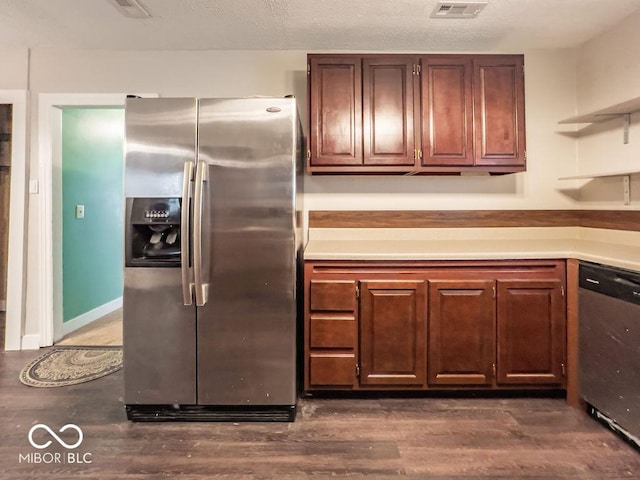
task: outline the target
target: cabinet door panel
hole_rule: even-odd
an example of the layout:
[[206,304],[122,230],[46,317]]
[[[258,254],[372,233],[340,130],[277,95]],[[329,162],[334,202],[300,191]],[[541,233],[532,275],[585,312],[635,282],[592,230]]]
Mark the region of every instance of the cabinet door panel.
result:
[[460,280],[429,281],[429,337],[428,360],[429,384],[438,385],[466,385],[470,384],[487,385],[492,383],[495,348],[495,305],[493,293],[495,284],[493,280],[464,281]]
[[363,59],[363,111],[364,165],[411,165],[415,164],[414,153],[415,148],[414,133],[413,59],[402,56],[395,57],[369,58]]
[[310,145],[311,155],[310,166],[350,165],[362,165],[362,74],[360,57],[312,57],[310,61],[310,103],[311,125]]
[[565,329],[565,310],[560,280],[498,281],[498,384],[563,384],[562,366],[564,361]]
[[475,164],[488,166],[495,165],[525,165],[524,79],[523,68],[523,56],[497,56],[475,57],[474,63],[475,138]]
[[422,99],[422,138],[423,154],[422,165],[473,165],[473,114],[472,91],[472,64],[469,57],[454,57],[446,58],[422,57],[421,91]]
[[361,385],[423,385],[425,378],[426,300],[425,283],[421,281],[367,281],[361,283],[360,338],[361,371],[360,378]]

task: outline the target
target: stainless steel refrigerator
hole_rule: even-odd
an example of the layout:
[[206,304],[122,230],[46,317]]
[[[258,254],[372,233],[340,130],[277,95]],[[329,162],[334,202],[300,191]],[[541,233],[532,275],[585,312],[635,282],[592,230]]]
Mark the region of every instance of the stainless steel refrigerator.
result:
[[175,98],[148,99],[128,98],[125,107],[126,143],[125,178],[126,215],[123,311],[125,402],[128,419],[136,421],[200,420],[247,420],[292,421],[295,417],[297,393],[296,356],[298,262],[301,250],[300,222],[301,196],[302,135],[294,98],[203,99]]

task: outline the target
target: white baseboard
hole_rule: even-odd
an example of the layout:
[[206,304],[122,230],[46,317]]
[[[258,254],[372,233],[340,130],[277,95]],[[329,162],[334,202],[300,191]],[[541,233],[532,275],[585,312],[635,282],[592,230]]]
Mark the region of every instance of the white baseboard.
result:
[[120,297],[110,302],[106,303],[68,321],[63,323],[62,328],[62,333],[63,337],[76,330],[100,318],[113,312],[122,307],[123,299]]
[[21,350],[36,350],[40,348],[40,335],[36,334],[31,334],[29,335],[23,335],[21,343]]

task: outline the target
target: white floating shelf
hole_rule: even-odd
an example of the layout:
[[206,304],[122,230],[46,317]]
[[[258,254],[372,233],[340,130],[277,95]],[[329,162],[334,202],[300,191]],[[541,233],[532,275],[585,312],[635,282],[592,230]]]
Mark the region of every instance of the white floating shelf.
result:
[[636,174],[640,174],[640,170],[632,170],[628,171],[606,172],[589,174],[585,174],[573,176],[561,177],[557,180],[567,180],[586,179],[593,178],[610,177],[627,176]]
[[635,112],[640,110],[640,97],[635,98],[597,111],[586,114],[576,116],[557,122],[561,124],[597,123],[606,121],[616,117],[621,117]]
[[615,118],[623,118],[623,143],[628,145],[629,141],[630,118],[632,113],[640,111],[640,97],[635,98],[588,114],[573,117],[560,121],[559,124],[587,124],[603,122]]
[[622,181],[623,199],[624,205],[630,205],[630,175],[638,174],[640,172],[636,170],[632,171],[627,171],[613,172],[593,174],[581,175],[566,177],[561,177],[557,180],[565,180],[588,179],[592,178],[615,177],[621,177]]

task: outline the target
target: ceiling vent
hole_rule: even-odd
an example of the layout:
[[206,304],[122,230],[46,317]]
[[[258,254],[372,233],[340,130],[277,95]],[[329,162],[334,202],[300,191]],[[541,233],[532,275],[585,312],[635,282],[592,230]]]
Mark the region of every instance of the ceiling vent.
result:
[[137,0],[110,0],[111,2],[116,8],[120,13],[127,17],[134,18],[147,18],[151,16],[140,4]]
[[469,1],[465,2],[451,1],[439,1],[432,13],[430,18],[454,18],[458,19],[463,18],[475,18],[484,8],[488,2],[484,1]]

